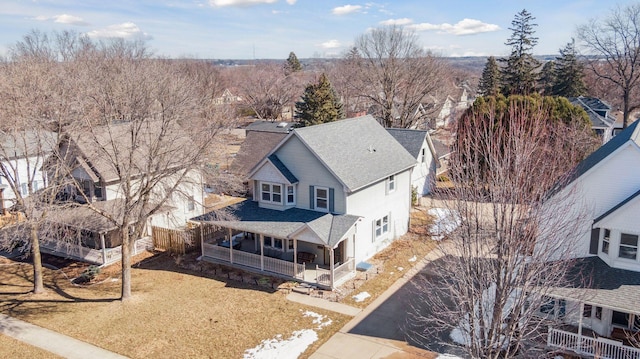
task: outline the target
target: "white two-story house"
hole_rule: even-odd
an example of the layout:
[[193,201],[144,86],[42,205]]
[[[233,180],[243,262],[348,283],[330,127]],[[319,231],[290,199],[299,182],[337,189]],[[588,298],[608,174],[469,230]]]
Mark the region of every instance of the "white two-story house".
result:
[[294,129],[251,170],[248,177],[253,190],[252,198],[227,209],[232,219],[223,220],[215,213],[206,214],[192,220],[225,229],[225,237],[203,242],[202,258],[206,260],[221,261],[317,284],[322,287],[333,288],[354,273],[357,264],[368,259],[408,230],[411,195],[411,172],[417,161],[372,116],[364,116],[314,126]]
[[640,358],[640,296],[640,188],[640,125],[637,121],[611,139],[580,163],[573,172],[571,181],[563,188],[555,192],[548,200],[571,201],[564,208],[571,226],[577,223],[580,228],[578,242],[570,244],[579,281],[562,288],[554,288],[551,292],[556,301],[553,312],[562,314],[564,322],[575,326],[574,332],[552,327],[547,344],[553,347],[576,352],[582,355],[623,358]]
[[416,159],[416,164],[412,172],[412,191],[418,196],[423,196],[431,193],[435,185],[437,168],[440,166],[434,144],[428,131],[411,129],[390,128],[386,130]]

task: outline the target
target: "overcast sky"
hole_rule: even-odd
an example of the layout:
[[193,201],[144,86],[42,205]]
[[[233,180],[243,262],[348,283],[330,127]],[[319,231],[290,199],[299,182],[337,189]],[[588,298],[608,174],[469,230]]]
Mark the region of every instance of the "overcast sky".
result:
[[[5,55],[9,47],[34,28],[44,32],[67,30],[75,30],[97,39],[105,37],[144,38],[157,55],[172,57],[189,57],[219,59],[286,58],[291,50],[300,58],[339,56],[352,45],[355,38],[369,29],[387,24],[396,24],[413,29],[419,36],[422,46],[444,56],[508,56],[509,48],[503,44],[511,34],[509,28],[516,13],[526,8],[535,18],[536,32],[539,42],[534,51],[537,55],[554,54],[574,37],[576,26],[586,23],[590,19],[607,15],[617,2],[609,0],[393,0],[377,2],[322,0],[114,0],[0,0],[0,54]],[[617,4],[625,5],[633,1],[621,0]]]

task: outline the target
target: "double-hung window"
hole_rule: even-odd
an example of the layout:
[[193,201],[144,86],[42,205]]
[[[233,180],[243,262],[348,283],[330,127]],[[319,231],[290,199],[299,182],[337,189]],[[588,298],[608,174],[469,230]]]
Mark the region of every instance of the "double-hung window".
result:
[[329,208],[329,192],[328,188],[322,187],[315,187],[315,209],[328,212]]
[[604,229],[604,232],[602,241],[601,252],[607,254],[609,253],[610,237],[611,233],[610,229]]
[[619,252],[618,257],[623,258],[630,259],[634,259],[634,260],[638,258],[638,235],[623,233],[621,233],[620,242]]
[[263,182],[261,185],[261,200],[264,202],[279,204],[282,204],[282,185],[278,184],[269,183]]
[[387,182],[387,192],[390,193],[394,191],[395,191],[396,185],[396,180],[395,175],[392,175],[388,177]]
[[295,196],[295,187],[292,185],[287,185],[286,188],[286,204],[291,205],[289,204],[294,204],[296,203]]
[[375,220],[374,223],[375,239],[377,239],[389,232],[389,217],[390,216],[386,215],[383,217]]

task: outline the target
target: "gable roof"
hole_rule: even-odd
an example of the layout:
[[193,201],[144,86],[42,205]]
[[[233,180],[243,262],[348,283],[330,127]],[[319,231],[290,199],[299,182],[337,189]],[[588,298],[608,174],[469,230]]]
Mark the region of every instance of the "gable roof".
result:
[[298,180],[290,171],[279,159],[275,154],[271,154],[268,158],[269,160],[273,165],[291,184],[299,182],[298,181]]
[[594,227],[599,222],[607,217],[611,214],[615,212],[622,207],[637,197],[640,196],[640,190],[639,190],[607,211],[595,219],[594,220]]
[[294,129],[290,134],[299,138],[307,147],[348,190],[354,191],[392,175],[408,169],[415,165],[416,159],[399,143],[370,115],[321,124],[313,126]]
[[232,220],[218,217],[217,212],[212,212],[190,219],[194,221],[203,222],[237,230],[263,234],[279,238],[293,238],[296,233],[300,233],[305,228],[310,228],[324,244],[333,247],[338,244],[347,232],[356,224],[360,217],[352,215],[338,215],[297,208],[292,208],[282,211],[259,207],[257,202],[246,200],[226,208],[227,215],[231,216]]
[[599,148],[578,164],[575,168],[568,183],[580,177],[607,157],[630,141],[632,141],[640,145],[640,135],[638,125],[639,121],[636,121],[628,127]]
[[426,130],[418,130],[395,128],[389,128],[385,129],[395,138],[397,142],[401,144],[408,152],[416,158],[418,157],[423,144],[428,133]]
[[[568,99],[574,105],[581,106],[587,113],[592,123],[592,127],[599,128],[605,128],[612,127],[617,120],[609,114],[611,106],[605,102],[597,98],[585,97],[581,96]],[[596,111],[604,111],[606,115],[602,115]]]
[[[132,160],[131,168],[120,168],[124,173],[128,170],[130,176],[140,175],[150,165],[148,160],[154,156],[149,152],[160,148],[167,153],[174,151],[184,151],[190,147],[188,136],[176,122],[169,122],[158,120],[146,120],[142,123],[126,122],[101,126],[96,126],[89,129],[73,129],[66,131],[66,137],[72,147],[71,154],[83,169],[89,168],[91,172],[87,171],[92,178],[96,176],[107,182],[121,180],[116,164],[122,166]],[[163,159],[162,167],[166,169],[181,168],[183,164],[179,156],[168,156]],[[131,134],[134,130],[138,136],[135,142],[135,148]]]
[[281,142],[287,135],[287,133],[283,132],[248,131],[245,139],[235,157],[230,167],[230,171],[233,173],[245,176],[249,174],[251,170]]

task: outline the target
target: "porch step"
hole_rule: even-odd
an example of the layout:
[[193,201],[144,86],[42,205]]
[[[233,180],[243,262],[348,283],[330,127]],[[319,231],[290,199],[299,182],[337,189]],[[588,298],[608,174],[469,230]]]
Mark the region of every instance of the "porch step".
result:
[[296,293],[305,294],[309,294],[314,290],[318,288],[316,287],[305,283],[301,283],[301,284],[297,286],[292,288],[291,290]]

